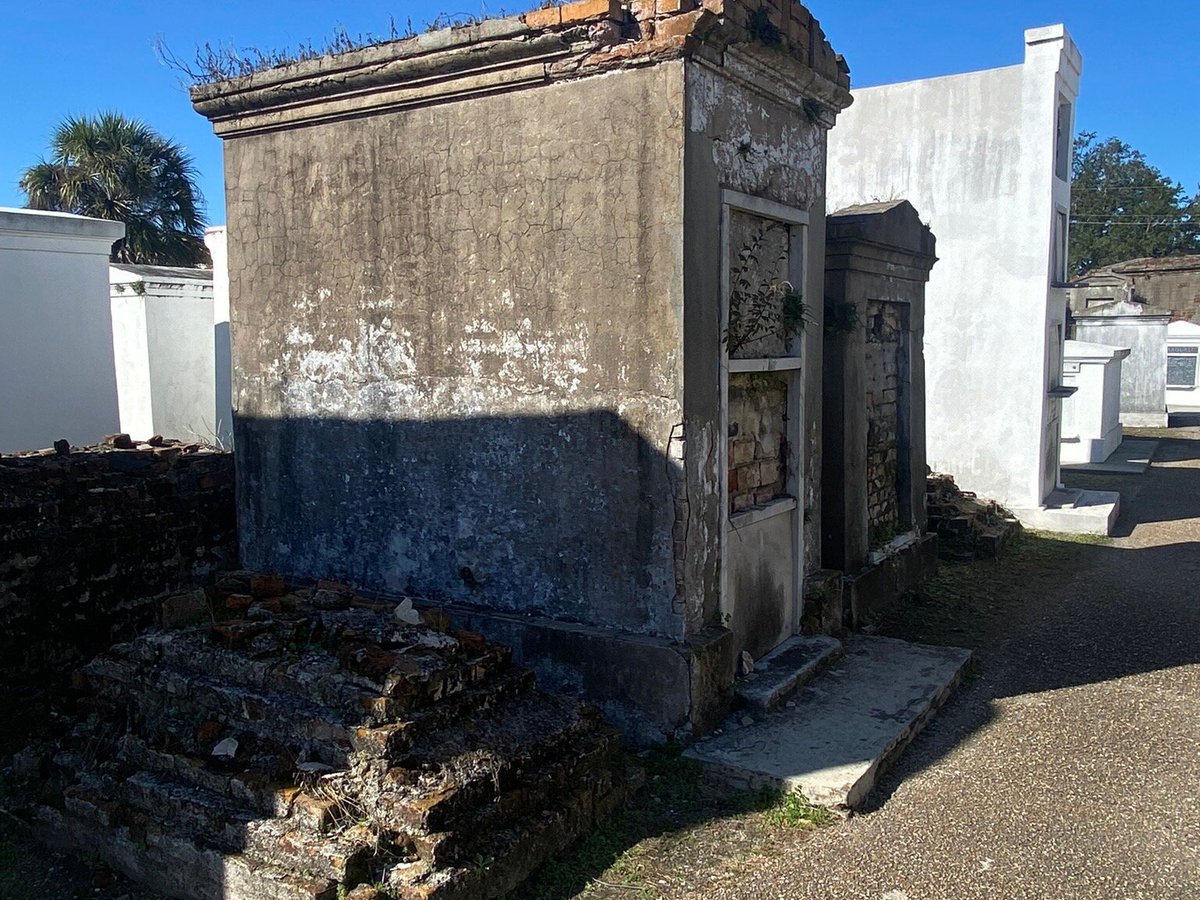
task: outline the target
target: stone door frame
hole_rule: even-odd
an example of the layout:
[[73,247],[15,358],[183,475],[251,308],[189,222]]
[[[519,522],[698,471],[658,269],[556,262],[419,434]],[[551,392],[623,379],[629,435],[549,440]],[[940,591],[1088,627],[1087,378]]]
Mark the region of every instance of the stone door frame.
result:
[[[720,375],[718,463],[722,517],[719,533],[720,551],[719,608],[724,623],[733,613],[729,585],[730,534],[734,527],[729,509],[729,375],[735,372],[777,372],[788,380],[788,443],[791,453],[787,482],[788,498],[737,515],[752,522],[791,512],[794,518],[792,541],[793,564],[791,634],[799,633],[803,613],[804,545],[804,440],[806,380],[805,376],[804,333],[792,337],[787,357],[730,360],[724,337],[729,319],[731,212],[738,211],[785,223],[789,227],[788,280],[794,285],[806,286],[807,242],[810,217],[808,211],[731,189],[722,189],[721,194],[720,239]],[[805,303],[812,304],[812,299],[806,296]]]

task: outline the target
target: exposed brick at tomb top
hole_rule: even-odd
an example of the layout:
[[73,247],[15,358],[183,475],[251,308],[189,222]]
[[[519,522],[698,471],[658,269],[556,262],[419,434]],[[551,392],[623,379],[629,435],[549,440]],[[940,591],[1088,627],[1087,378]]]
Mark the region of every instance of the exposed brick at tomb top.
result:
[[49,451],[0,458],[0,681],[7,690],[24,693],[49,687],[96,652],[154,622],[159,604],[153,598],[207,576],[216,562],[233,560],[236,547],[232,455],[196,447],[176,445],[126,450],[91,448],[68,453]]

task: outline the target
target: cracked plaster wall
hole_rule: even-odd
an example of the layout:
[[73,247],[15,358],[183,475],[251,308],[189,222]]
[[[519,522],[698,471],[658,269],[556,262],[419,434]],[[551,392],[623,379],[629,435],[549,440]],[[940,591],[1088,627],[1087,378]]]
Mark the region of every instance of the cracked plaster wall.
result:
[[616,627],[678,639],[684,635],[675,539],[683,395],[682,246],[683,63],[671,63],[536,89],[234,138],[225,144],[240,522],[245,565],[299,575],[341,578],[366,587]]
[[[798,499],[804,512],[805,571],[820,569],[821,397],[821,352],[824,240],[826,129],[801,112],[697,62],[687,67],[689,153],[688,157],[689,219],[701,220],[701,186],[706,186],[710,206],[719,203],[719,189],[728,188],[810,212],[806,244],[806,282],[802,291],[808,310],[803,350],[805,357],[804,496]],[[689,305],[696,304],[699,291],[709,292],[704,307],[714,316],[721,298],[716,296],[721,254],[718,229],[706,234],[698,231],[688,245],[694,251],[688,269],[697,269],[695,290],[688,286]],[[717,348],[712,349],[711,390],[718,393]],[[719,502],[707,512],[714,530],[721,514]],[[704,396],[697,379],[689,382],[689,392]],[[689,339],[689,348],[697,347],[697,341]]]

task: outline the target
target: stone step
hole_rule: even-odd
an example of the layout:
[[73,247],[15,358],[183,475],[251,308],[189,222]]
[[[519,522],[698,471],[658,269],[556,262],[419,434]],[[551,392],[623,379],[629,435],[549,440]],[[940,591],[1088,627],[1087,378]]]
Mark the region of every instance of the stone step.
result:
[[508,895],[546,861],[558,856],[624,804],[640,782],[639,773],[623,773],[619,778],[577,785],[561,794],[556,804],[526,816],[509,818],[502,827],[478,835],[473,854],[468,846],[457,858],[469,860],[469,864],[450,864],[432,867],[424,860],[397,864],[388,871],[383,880],[390,893],[400,900],[488,900]]
[[296,779],[303,776],[292,768],[270,767],[270,761],[257,766],[250,761],[240,768],[231,769],[229,764],[207,758],[169,752],[153,747],[134,735],[128,733],[119,740],[114,759],[131,769],[139,769],[218,795],[263,817],[289,820],[296,827],[316,833],[324,833],[347,823],[347,814],[321,791],[311,791],[296,784]]
[[[583,757],[597,746],[610,750],[617,744],[612,733],[601,728],[596,710],[529,690],[533,676],[522,670],[510,670],[503,680],[511,686],[495,685],[476,701],[470,692],[455,696],[450,708],[466,702],[473,708],[469,717],[443,714],[457,710],[427,710],[414,721],[346,731],[353,750],[389,761],[388,809],[376,811],[375,819],[422,833],[448,828],[457,820],[508,795],[510,800],[529,796],[530,778],[547,778],[559,760]],[[127,765],[188,784],[238,803],[261,815],[305,814],[317,829],[329,823],[329,812],[323,802],[293,787],[296,768],[285,760],[286,748],[261,739],[297,727],[292,709],[277,710],[263,694],[212,683],[202,676],[188,676],[185,702],[162,686],[179,688],[178,673],[159,667],[149,674],[150,683],[136,684],[128,670],[117,667],[120,680],[105,680],[114,673],[112,663],[94,666],[89,675],[93,688],[123,697],[137,696],[134,705],[154,712],[134,718],[144,735],[126,735],[117,742],[112,754]],[[232,761],[215,761],[208,752],[216,736],[238,740],[238,751]],[[205,742],[193,736],[196,721],[219,726]],[[248,702],[256,706],[258,718],[249,723],[242,717]],[[309,712],[309,717],[328,733],[334,727]],[[164,746],[184,746],[186,752],[166,752]]]
[[542,763],[519,772],[498,772],[494,781],[484,767],[459,782],[453,776],[399,787],[385,782],[379,794],[365,799],[361,806],[370,820],[403,831],[411,842],[414,854],[436,866],[467,862],[478,852],[480,839],[515,820],[561,803],[563,798],[579,790],[605,790],[612,785],[611,769],[620,743],[616,735],[603,729],[573,739],[571,749]]
[[115,753],[116,759],[131,768],[145,770],[221,796],[261,815],[282,818],[295,814],[305,816],[314,830],[325,830],[328,826],[328,814],[321,812],[322,803],[293,784],[292,779],[275,770],[268,771],[251,763],[235,770],[209,757],[168,752],[152,746],[133,734],[126,734],[119,740]]
[[103,823],[100,817],[42,806],[35,813],[35,831],[40,841],[68,852],[77,852],[83,848],[132,880],[166,897],[193,900],[338,900],[337,882],[257,865],[239,854],[212,847],[199,846],[189,839],[152,822],[136,827]]
[[741,704],[752,709],[768,711],[785,703],[798,691],[844,655],[842,642],[834,638],[822,636],[798,636],[790,639],[755,663],[754,671],[746,675],[736,683],[735,689]]
[[[313,620],[305,620],[300,631],[292,618],[282,622],[233,622],[216,628],[251,628],[258,637],[276,634],[274,629],[287,628],[269,652],[257,657],[212,642],[210,629],[158,632],[121,646],[117,655],[146,664],[165,664],[179,671],[200,673],[229,684],[292,695],[313,703],[338,707],[349,715],[374,714],[381,718],[394,717],[425,708],[483,682],[510,665],[510,650],[478,640],[466,641],[427,630],[395,629],[389,636],[390,646],[371,645],[363,637],[363,629],[351,631],[344,625],[329,625],[314,614]],[[337,614],[323,613],[327,619]]]
[[354,735],[356,746],[363,752],[392,757],[416,745],[438,730],[456,727],[534,690],[536,681],[531,670],[511,668],[499,672],[485,684],[474,686],[453,695],[437,704],[376,725],[366,725],[356,729]]
[[953,691],[972,657],[970,651],[957,648],[924,646],[887,638],[859,636],[846,641],[844,657],[796,695],[794,707],[774,710],[744,728],[734,718],[724,733],[699,742],[684,753],[713,772],[742,787],[800,791],[811,802],[832,808],[855,809],[862,805],[882,770],[897,756]]
[[254,864],[287,872],[302,872],[320,879],[353,884],[367,877],[368,861],[374,854],[374,839],[366,829],[354,825],[329,833],[312,832],[296,820],[263,818],[211,792],[145,772],[107,773],[93,769],[85,773],[78,783],[64,791],[65,810],[80,819],[94,818],[96,824],[144,829],[149,825],[182,836],[199,846],[212,846],[243,857]]
[[183,672],[164,666],[140,668],[124,661],[98,658],[83,669],[91,700],[99,707],[108,706],[110,713],[129,714],[134,731],[158,746],[176,746],[195,756],[209,755],[219,741],[232,737],[238,741],[240,753],[254,753],[258,745],[289,754],[295,759],[317,760],[338,769],[348,764],[356,729],[346,724],[340,712],[292,697],[224,683],[205,675]]

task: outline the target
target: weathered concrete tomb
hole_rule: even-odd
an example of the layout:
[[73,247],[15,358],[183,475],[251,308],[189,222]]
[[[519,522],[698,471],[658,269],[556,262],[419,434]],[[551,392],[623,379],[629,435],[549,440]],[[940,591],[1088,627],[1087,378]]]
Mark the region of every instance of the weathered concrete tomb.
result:
[[630,735],[651,740],[701,731],[719,716],[742,650],[759,657],[799,629],[803,573],[821,567],[821,366],[826,132],[849,100],[847,71],[807,11],[790,0],[621,3],[590,0],[297,64],[193,90],[193,102],[225,141],[239,516],[243,565],[295,576],[334,577],[371,591],[411,596],[512,647],[548,687],[591,695]]
[[921,583],[936,568],[937,540],[927,532],[926,503],[924,332],[926,282],[935,260],[935,239],[907,200],[850,207],[828,217],[825,267],[827,308],[825,326],[823,432],[824,445],[822,526],[824,566],[845,573],[845,606],[849,625],[856,626],[869,620],[873,613]]
[[938,239],[940,262],[929,279],[926,322],[928,458],[935,471],[951,474],[967,489],[995,499],[1014,511],[1026,525],[1062,531],[1107,533],[1115,520],[1120,498],[1115,492],[1065,490],[1060,482],[1061,401],[1073,391],[1062,383],[1066,330],[1072,128],[1082,69],[1082,55],[1062,24],[1026,30],[1022,64],[856,90],[853,105],[830,136],[829,198],[840,207],[881,198],[907,198],[927,218]]

